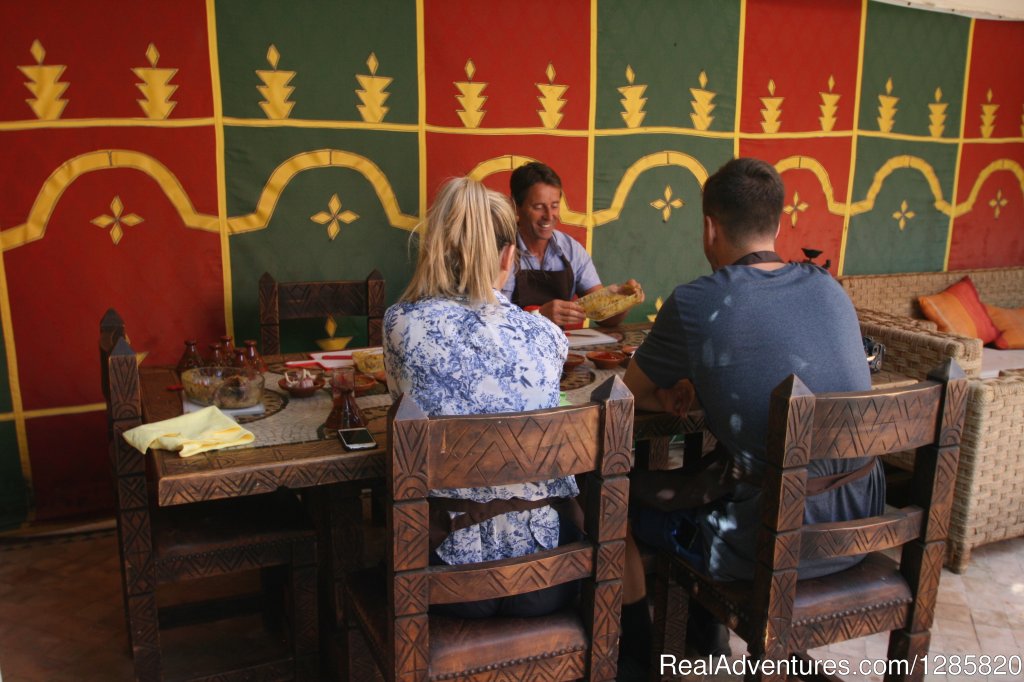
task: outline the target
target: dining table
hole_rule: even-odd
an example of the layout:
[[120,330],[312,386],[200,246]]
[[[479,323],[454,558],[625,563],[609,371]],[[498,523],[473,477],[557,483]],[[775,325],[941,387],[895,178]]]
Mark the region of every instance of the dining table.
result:
[[[352,521],[363,518],[367,487],[382,486],[385,475],[387,416],[392,400],[385,384],[377,383],[355,399],[378,446],[362,450],[345,450],[335,433],[324,428],[324,422],[333,405],[329,390],[319,390],[307,398],[293,398],[278,384],[289,364],[311,360],[307,352],[264,357],[267,367],[261,414],[236,416],[237,421],[256,436],[251,445],[204,452],[183,459],[177,452],[152,449],[150,474],[158,505],[163,507],[266,493],[283,487],[301,491],[318,525],[321,562],[321,610],[336,632],[344,632],[343,578],[346,572],[358,567],[364,545],[363,524]],[[669,468],[681,464],[670,459],[670,443],[679,436],[683,441],[682,467],[699,466],[699,459],[714,446],[713,436],[705,432],[703,413],[698,409],[683,417],[637,410],[634,421],[637,465],[649,468]],[[140,373],[144,420],[152,422],[182,415],[184,404],[178,377],[172,367],[142,366]],[[568,404],[588,402],[591,391],[611,376],[624,374],[628,360],[610,369],[600,369],[588,360],[565,371],[560,387]],[[642,344],[651,324],[630,324],[600,330],[604,342],[571,348],[570,353],[620,349]],[[891,374],[876,385],[895,385],[908,378]]]
[[[302,491],[319,530],[321,612],[329,631],[344,632],[344,575],[365,560],[363,524],[352,520],[364,518],[368,487],[381,489],[385,475],[387,416],[392,400],[385,384],[378,382],[355,399],[377,446],[362,450],[345,450],[335,433],[323,425],[334,403],[328,386],[305,398],[294,398],[278,384],[289,364],[309,362],[312,356],[306,352],[263,357],[267,366],[261,413],[233,417],[256,437],[250,445],[209,451],[183,458],[176,452],[152,448],[149,473],[158,506],[166,507],[271,492],[282,487]],[[638,457],[645,466],[668,468],[669,443],[677,434],[686,439],[687,460],[699,456],[704,446],[703,415],[698,410],[683,418],[665,414],[637,412],[634,425]],[[186,407],[175,368],[142,365],[140,375],[144,420],[152,422],[179,416]],[[576,404],[588,402],[592,391],[611,376],[625,374],[625,364],[604,370],[587,361],[562,373],[561,388],[565,402]],[[572,353],[614,350],[642,344],[650,324],[635,324],[600,330],[604,342],[592,343],[569,335]]]

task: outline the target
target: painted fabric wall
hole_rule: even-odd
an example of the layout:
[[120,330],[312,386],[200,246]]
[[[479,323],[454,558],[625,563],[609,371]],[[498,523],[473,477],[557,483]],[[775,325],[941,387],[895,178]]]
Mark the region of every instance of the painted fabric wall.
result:
[[[707,176],[733,155],[759,155],[777,166],[787,185],[780,248],[783,257],[802,260],[801,247],[817,249],[836,275],[1024,265],[1024,23],[975,20],[860,0],[518,0],[399,0],[353,1],[199,0],[42,0],[0,4],[0,139],[4,152],[0,160],[0,322],[0,527],[102,510],[111,506],[96,343],[99,318],[111,306],[123,314],[135,348],[149,352],[146,363],[175,363],[187,336],[208,344],[226,332],[240,339],[257,338],[257,280],[265,270],[281,280],[363,277],[379,268],[393,301],[412,272],[409,236],[439,184],[448,176],[470,174],[506,192],[510,169],[532,158],[551,164],[564,178],[563,229],[589,248],[604,282],[639,278],[650,299],[630,319],[646,319],[675,284],[708,272],[700,247],[700,189]],[[320,324],[290,330],[291,351],[309,348],[324,332]]]

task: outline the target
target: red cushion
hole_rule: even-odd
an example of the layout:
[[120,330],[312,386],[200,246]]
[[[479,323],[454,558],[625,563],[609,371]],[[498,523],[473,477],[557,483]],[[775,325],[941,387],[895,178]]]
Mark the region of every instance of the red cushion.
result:
[[980,339],[984,345],[996,340],[1000,333],[986,311],[970,278],[966,276],[942,292],[931,296],[923,296],[918,299],[925,317],[937,324],[939,331],[952,333],[962,336]]

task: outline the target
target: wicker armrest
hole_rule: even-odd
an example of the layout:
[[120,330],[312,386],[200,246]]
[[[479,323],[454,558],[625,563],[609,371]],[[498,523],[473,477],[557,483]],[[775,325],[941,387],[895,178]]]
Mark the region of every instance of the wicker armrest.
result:
[[873,309],[869,309],[857,308],[858,319],[863,322],[914,330],[937,331],[937,325],[930,320],[914,318]]
[[946,333],[913,327],[900,327],[888,324],[860,320],[861,333],[885,345],[884,368],[918,379],[924,379],[929,371],[948,358],[955,359],[968,377],[976,377],[980,372],[982,357],[981,341]]

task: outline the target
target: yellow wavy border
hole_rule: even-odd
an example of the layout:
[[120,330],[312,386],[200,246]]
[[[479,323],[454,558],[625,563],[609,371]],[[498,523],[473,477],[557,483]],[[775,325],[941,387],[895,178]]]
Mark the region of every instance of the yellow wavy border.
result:
[[[934,169],[929,163],[919,157],[908,155],[901,155],[890,159],[875,173],[864,199],[850,204],[848,213],[852,216],[867,212],[874,208],[875,202],[887,178],[896,170],[911,169],[918,171],[925,179],[935,200],[934,205],[937,210],[953,218],[961,216],[972,210],[982,186],[993,173],[1007,171],[1015,175],[1022,192],[1024,194],[1024,170],[1019,163],[1011,159],[998,159],[988,164],[978,175],[967,199],[962,203],[953,205],[943,197],[940,182]],[[840,216],[845,215],[847,207],[835,200],[834,191],[827,170],[815,159],[803,156],[793,156],[780,161],[775,165],[780,174],[790,170],[803,169],[811,171],[818,180],[826,199],[829,212]]]
[[301,172],[316,168],[349,168],[360,173],[371,183],[391,225],[406,230],[413,230],[419,221],[418,217],[401,212],[395,193],[383,172],[373,161],[361,155],[337,149],[322,149],[298,154],[286,160],[272,172],[257,202],[256,211],[246,216],[228,217],[229,234],[240,234],[265,228],[282,193],[293,178]]
[[[167,167],[149,154],[128,150],[99,150],[74,157],[63,164],[44,181],[24,224],[0,231],[0,247],[6,251],[42,238],[57,203],[67,188],[80,176],[97,171],[113,169],[133,169],[147,174],[159,185],[187,227],[215,233],[219,231],[218,216],[197,212],[181,183]],[[227,218],[227,231],[230,236],[266,228],[284,190],[299,173],[316,168],[349,168],[362,174],[372,186],[391,226],[407,230],[415,229],[420,218],[402,212],[393,189],[380,167],[363,155],[336,149],[321,149],[295,154],[275,168],[266,182],[252,213]],[[1024,168],[1013,159],[1002,158],[989,163],[979,174],[966,201],[953,205],[943,195],[940,181],[933,167],[921,157],[902,155],[891,158],[876,171],[864,198],[848,206],[837,201],[827,169],[815,158],[797,155],[780,160],[775,166],[780,173],[798,169],[811,171],[817,179],[826,198],[829,212],[838,215],[857,215],[870,211],[887,178],[897,170],[914,169],[925,179],[934,198],[934,207],[954,219],[972,210],[983,185],[992,174],[1003,171],[1013,173],[1024,194]],[[608,208],[593,212],[589,220],[587,212],[573,210],[564,198],[561,214],[562,223],[589,229],[618,220],[630,192],[641,174],[654,168],[676,166],[689,170],[702,187],[709,173],[696,158],[682,152],[666,150],[646,155],[635,161],[624,171]],[[509,171],[534,159],[526,156],[511,154],[485,160],[471,170],[468,176],[481,180],[494,173]]]
[[[42,238],[56,205],[67,188],[81,176],[92,172],[115,169],[139,170],[152,178],[160,187],[177,212],[186,227],[214,233],[220,232],[218,216],[197,212],[184,188],[175,175],[162,163],[148,154],[129,150],[98,150],[71,158],[56,169],[44,182],[29,212],[26,222],[0,232],[0,248],[6,251]],[[366,157],[350,152],[334,149],[322,149],[298,154],[286,160],[273,171],[258,199],[255,212],[247,215],[228,218],[228,234],[239,234],[265,228],[282,193],[290,181],[300,172],[315,168],[350,168],[362,174],[372,185],[392,226],[408,230],[414,229],[419,217],[406,214],[400,210],[396,196],[387,178],[378,166]]]

